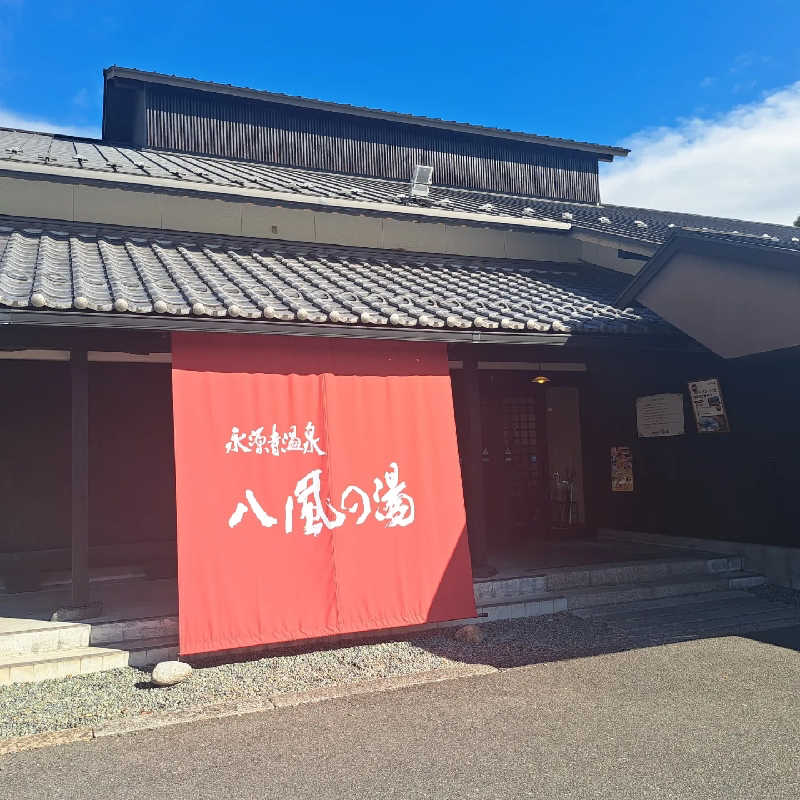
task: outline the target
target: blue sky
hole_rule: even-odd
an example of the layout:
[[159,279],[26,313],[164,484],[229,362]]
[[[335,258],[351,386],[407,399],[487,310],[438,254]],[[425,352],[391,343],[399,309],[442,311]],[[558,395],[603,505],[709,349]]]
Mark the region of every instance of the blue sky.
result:
[[[101,116],[102,67],[115,64],[362,105],[611,144],[637,141],[642,150],[663,147],[665,135],[689,140],[719,124],[743,108],[758,109],[777,92],[791,90],[800,79],[800,10],[795,2],[742,2],[600,3],[387,3],[155,2],[0,0],[0,124],[23,123],[97,130]],[[642,163],[631,159],[619,173],[632,173]]]

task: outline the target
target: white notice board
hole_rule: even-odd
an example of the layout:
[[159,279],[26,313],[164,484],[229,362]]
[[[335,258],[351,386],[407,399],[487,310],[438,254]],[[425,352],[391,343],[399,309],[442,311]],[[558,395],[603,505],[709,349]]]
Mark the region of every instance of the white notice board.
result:
[[642,438],[675,436],[684,434],[685,430],[684,415],[684,400],[682,394],[667,393],[640,397],[636,399],[637,423],[638,436]]

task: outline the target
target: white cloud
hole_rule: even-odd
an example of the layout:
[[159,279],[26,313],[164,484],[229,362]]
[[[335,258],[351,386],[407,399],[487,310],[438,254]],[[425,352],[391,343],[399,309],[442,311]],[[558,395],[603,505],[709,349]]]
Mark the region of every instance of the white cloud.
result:
[[21,129],[31,131],[58,133],[93,138],[99,137],[100,133],[98,128],[91,126],[80,126],[62,125],[43,119],[26,117],[0,107],[0,127]]
[[632,150],[631,155],[608,166],[601,178],[601,191],[604,202],[791,225],[800,212],[800,82],[766,95],[761,101],[738,107],[714,119],[695,118],[681,121],[674,126],[642,131],[632,137],[624,144]]

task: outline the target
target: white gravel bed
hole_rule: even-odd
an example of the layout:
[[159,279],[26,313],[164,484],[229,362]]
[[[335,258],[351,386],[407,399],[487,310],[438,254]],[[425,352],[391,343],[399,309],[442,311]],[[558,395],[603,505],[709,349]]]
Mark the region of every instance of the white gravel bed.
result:
[[151,686],[149,671],[127,668],[62,679],[0,687],[0,738],[92,725],[122,717],[180,709],[225,701],[271,695],[426,671],[461,663],[482,663],[501,668],[590,654],[606,648],[621,635],[602,623],[585,621],[566,613],[556,615],[483,624],[485,639],[476,645],[456,640],[454,628],[417,635],[408,641],[375,642],[279,655],[254,660],[197,668],[185,682],[164,689]]

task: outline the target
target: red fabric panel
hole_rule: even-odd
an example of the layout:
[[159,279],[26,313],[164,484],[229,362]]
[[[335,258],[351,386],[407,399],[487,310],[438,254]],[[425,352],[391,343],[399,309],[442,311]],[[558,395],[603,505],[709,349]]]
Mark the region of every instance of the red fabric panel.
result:
[[184,654],[474,616],[475,611],[446,350],[443,345],[207,334],[174,334],[172,350],[179,563],[180,649]]

